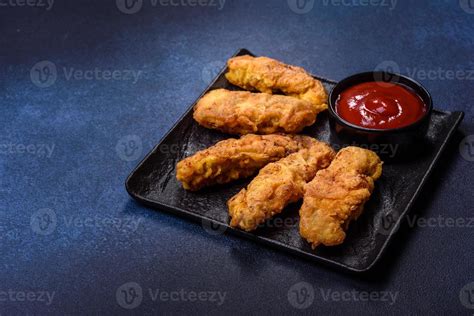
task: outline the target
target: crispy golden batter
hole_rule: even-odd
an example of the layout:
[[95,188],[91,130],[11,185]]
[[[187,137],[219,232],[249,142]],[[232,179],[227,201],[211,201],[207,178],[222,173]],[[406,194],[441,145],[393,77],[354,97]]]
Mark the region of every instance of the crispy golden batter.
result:
[[255,89],[259,91],[271,94],[274,92],[280,91],[287,95],[311,102],[314,105],[323,109],[327,109],[327,94],[321,82],[315,79],[302,68],[285,64],[273,59],[265,57],[254,57],[246,55],[232,58],[228,61],[228,65],[229,71],[226,75],[227,79],[233,84],[248,90]]
[[311,243],[313,248],[321,244],[328,246],[334,246],[343,243],[349,223],[357,218],[362,213],[365,202],[369,199],[374,187],[374,182],[382,175],[382,163],[379,157],[372,151],[356,147],[348,147],[341,150],[328,168],[318,172],[315,178],[305,186],[304,202],[300,210],[300,235]]
[[210,185],[227,183],[237,179],[251,176],[261,168],[267,164],[278,160],[303,148],[307,148],[311,142],[311,138],[307,136],[275,135],[256,135],[250,134],[237,139],[229,139],[219,142],[215,145],[199,152],[181,161],[177,165],[177,179],[182,182],[184,188],[188,190],[195,191]]
[[233,227],[238,227],[244,230],[249,231],[255,230],[258,225],[277,214],[281,213],[288,204],[296,202],[303,197],[304,189],[304,185],[314,177],[317,171],[328,166],[336,154],[330,146],[325,143],[313,140],[309,149],[303,149],[284,158],[274,163],[269,164],[261,170],[258,175],[249,185],[247,189],[243,189],[236,195],[228,201],[229,214],[232,218],[230,224]]
[[251,133],[264,134],[270,134],[279,132],[294,133],[298,133],[305,127],[313,124],[316,119],[316,115],[325,108],[315,106],[309,102],[292,97],[262,93],[253,93],[242,91],[231,91],[223,89],[218,89],[210,92],[203,97],[196,105],[194,109],[194,119],[201,125],[207,128],[217,129],[226,133],[243,135]]

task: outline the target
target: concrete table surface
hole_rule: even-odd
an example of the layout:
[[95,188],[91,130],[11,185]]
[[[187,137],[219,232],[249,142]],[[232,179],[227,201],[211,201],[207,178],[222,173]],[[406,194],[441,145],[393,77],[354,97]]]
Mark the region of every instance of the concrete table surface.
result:
[[[474,281],[473,160],[473,135],[474,73],[474,1],[304,0],[253,1],[247,0],[115,0],[42,1],[0,0],[0,135],[0,314],[133,314],[235,314],[273,313],[340,314],[474,313]],[[301,66],[318,75],[337,80],[357,72],[389,68],[419,80],[432,92],[436,109],[465,111],[466,117],[411,214],[380,263],[368,274],[351,276],[233,236],[208,234],[201,226],[163,212],[148,209],[134,202],[127,194],[123,185],[128,174],[180,117],[239,47]]]

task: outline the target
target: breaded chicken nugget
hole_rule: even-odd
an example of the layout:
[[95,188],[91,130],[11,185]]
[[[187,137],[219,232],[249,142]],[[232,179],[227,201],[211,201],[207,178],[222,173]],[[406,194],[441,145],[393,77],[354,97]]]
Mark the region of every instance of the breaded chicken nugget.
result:
[[313,249],[319,245],[334,246],[343,243],[346,235],[345,233],[351,221],[357,219],[362,212],[365,202],[369,199],[374,188],[374,182],[382,175],[382,163],[377,154],[369,150],[356,147],[348,147],[341,150],[328,168],[318,172],[315,178],[305,186],[304,202],[300,210],[300,235],[312,244]]
[[237,139],[229,139],[222,141],[183,160],[177,164],[177,179],[182,183],[184,188],[188,190],[195,191],[210,185],[227,183],[240,178],[244,178],[252,175],[268,163],[276,161],[309,145],[311,138],[306,136],[302,136],[280,135],[276,134],[270,135],[256,135],[250,134]]
[[300,132],[304,127],[312,125],[315,122],[317,114],[326,109],[321,106],[316,106],[309,102],[292,97],[262,93],[253,93],[242,91],[231,91],[223,89],[218,89],[210,92],[200,99],[194,109],[194,119],[201,125],[207,128],[216,129],[229,134],[240,134],[240,135],[252,133],[263,134],[270,134],[279,132],[294,133]]
[[229,70],[226,77],[231,83],[247,90],[251,90],[255,89],[259,91],[271,94],[274,92],[280,91],[287,95],[311,102],[314,105],[326,109],[328,96],[321,82],[315,79],[302,68],[285,64],[273,59],[265,57],[254,57],[246,55],[232,58],[228,61],[228,66]]
[[228,201],[228,207],[231,218],[230,225],[247,231],[251,231],[256,229],[258,225],[277,214],[281,213],[286,206],[291,203],[296,202],[302,198],[304,193],[304,186],[308,181],[312,180],[318,170],[325,168],[330,164],[335,155],[334,151],[328,144],[312,139],[312,145],[307,149],[303,149],[284,158],[274,163],[269,164],[261,170],[256,178],[248,185],[247,189],[243,189],[236,195]]

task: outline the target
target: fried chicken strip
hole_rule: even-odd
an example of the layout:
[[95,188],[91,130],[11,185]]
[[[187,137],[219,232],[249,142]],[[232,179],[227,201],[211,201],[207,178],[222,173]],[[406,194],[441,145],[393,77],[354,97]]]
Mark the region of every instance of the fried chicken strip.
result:
[[369,199],[374,188],[374,182],[382,175],[382,162],[375,152],[356,147],[348,147],[341,150],[328,168],[318,172],[313,180],[305,186],[304,202],[300,210],[300,234],[305,239],[315,248],[319,245],[334,246],[343,243],[349,223],[359,217],[363,210],[364,205]]
[[284,158],[261,169],[258,175],[249,185],[228,201],[228,207],[231,218],[230,225],[247,231],[251,231],[256,229],[258,225],[277,214],[281,213],[288,204],[296,202],[302,198],[304,193],[304,185],[309,181],[313,179],[317,171],[328,166],[331,162],[335,155],[334,150],[327,144],[313,139],[311,146],[307,149],[303,149]]
[[315,79],[302,68],[285,64],[273,59],[265,57],[254,57],[247,55],[231,58],[228,62],[228,66],[229,70],[226,77],[231,83],[247,90],[256,90],[271,94],[276,91],[280,91],[287,95],[311,102],[314,105],[322,109],[327,109],[327,94],[321,82]]
[[210,92],[200,99],[194,109],[194,119],[201,125],[207,128],[216,129],[229,134],[238,134],[242,135],[251,133],[264,134],[270,134],[279,132],[292,133],[299,133],[304,127],[312,125],[315,122],[317,114],[325,108],[316,106],[309,102],[292,97],[262,93],[253,93],[242,91],[231,91],[223,89],[218,89]]
[[188,190],[195,191],[210,185],[227,183],[240,178],[248,177],[254,174],[268,163],[276,161],[303,148],[308,148],[311,142],[311,138],[307,136],[277,135],[279,134],[267,135],[258,135],[250,134],[237,139],[229,139],[222,141],[183,160],[177,164],[177,179],[182,183],[184,188]]

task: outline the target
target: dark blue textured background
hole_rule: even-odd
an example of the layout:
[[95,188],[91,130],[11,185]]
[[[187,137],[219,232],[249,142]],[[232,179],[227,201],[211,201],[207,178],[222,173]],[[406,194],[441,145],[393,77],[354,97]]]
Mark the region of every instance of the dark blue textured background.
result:
[[[216,7],[164,6],[154,7],[146,0],[137,14],[125,14],[118,10],[115,1],[57,1],[51,9],[24,7],[0,6],[0,104],[0,242],[0,313],[127,313],[117,302],[116,291],[124,283],[137,282],[145,292],[142,302],[132,313],[251,313],[406,313],[427,312],[473,314],[460,301],[460,290],[474,279],[474,227],[411,227],[405,223],[380,264],[370,274],[357,276],[341,273],[233,236],[209,234],[200,226],[165,213],[144,208],[130,199],[124,188],[125,178],[138,162],[162,137],[206,87],[228,57],[241,47],[307,68],[310,72],[337,80],[354,73],[396,63],[401,73],[413,75],[430,90],[437,109],[466,111],[465,120],[415,207],[413,214],[427,218],[472,218],[473,194],[472,190],[473,164],[460,155],[459,144],[466,135],[473,134],[474,77],[445,78],[439,71],[474,70],[474,15],[464,1],[399,1],[393,9],[379,5],[363,7],[348,4],[365,2],[352,0],[345,5],[317,0],[308,13],[297,13],[290,9],[292,1],[227,0],[222,10]],[[166,291],[218,291],[226,294],[225,303],[152,300],[147,289]],[[375,301],[325,301],[320,291],[388,291],[398,294],[395,304]],[[141,71],[139,80],[90,80],[68,79],[63,72],[72,69],[126,70]],[[288,298],[289,288],[302,281],[310,283],[315,292],[313,304],[305,310],[296,309]],[[35,85],[35,63],[46,60],[55,64],[58,73],[56,81],[46,89]],[[5,296],[1,291],[47,291],[55,295],[50,305],[39,301],[27,302]],[[121,146],[130,134],[137,140],[136,161],[125,157]],[[57,218],[48,231],[40,231],[36,218],[43,214],[53,214]],[[55,146],[50,156],[41,152],[42,145]],[[138,222],[137,230],[126,224],[131,219]],[[436,71],[435,77],[425,78],[425,71]],[[22,146],[29,146],[31,153],[23,152]]]

